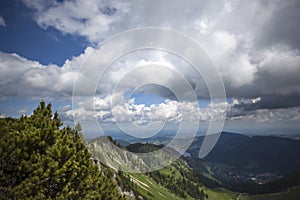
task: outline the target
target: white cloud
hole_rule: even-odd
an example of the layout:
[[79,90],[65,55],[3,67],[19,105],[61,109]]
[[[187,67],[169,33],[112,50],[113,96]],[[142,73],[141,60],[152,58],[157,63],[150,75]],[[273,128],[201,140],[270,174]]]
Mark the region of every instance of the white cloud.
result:
[[225,11],[230,13],[231,11],[232,13],[233,7],[232,2],[228,0],[226,1],[225,2],[224,9]]
[[246,123],[256,122],[261,123],[271,123],[294,122],[300,122],[300,107],[289,108],[279,109],[247,109],[247,108],[257,105],[261,100],[260,96],[256,98],[250,99],[233,99],[232,103],[228,104],[227,116],[227,120],[232,121],[234,121]]
[[43,28],[52,27],[66,34],[70,34],[88,37],[89,41],[98,43],[104,39],[103,34],[111,29],[111,25],[116,21],[120,21],[124,13],[128,12],[128,3],[117,1],[111,1],[108,3],[100,0],[94,1],[77,0],[75,1],[64,1],[60,3],[53,1],[54,2],[24,0],[23,2],[29,7],[34,9],[36,13],[35,17],[38,24]]
[[215,42],[216,46],[217,44],[219,48],[217,49],[219,50],[218,52],[225,54],[225,53],[230,52],[235,50],[237,45],[237,39],[235,35],[233,34],[231,34],[226,31],[217,31],[219,32],[215,32],[213,35]]
[[[253,106],[261,101],[261,97],[250,99],[233,99],[232,103],[225,102],[210,104],[206,107],[199,107],[197,103],[189,102],[181,102],[169,100],[165,100],[164,102],[147,106],[144,104],[136,104],[134,99],[130,99],[128,102],[111,105],[111,98],[116,98],[112,96],[104,98],[95,98],[94,101],[95,109],[93,107],[90,102],[82,102],[80,107],[66,112],[68,117],[75,117],[75,119],[80,121],[93,120],[96,118],[101,122],[105,122],[132,123],[139,124],[161,122],[176,123],[184,121],[187,122],[194,122],[198,120],[201,122],[208,122],[211,120],[220,120],[226,113],[226,120],[231,121],[249,122],[268,123],[285,122],[289,121],[300,122],[300,107],[284,109],[276,109],[272,110],[266,109],[254,109],[247,110],[246,107]],[[111,109],[106,109],[108,104]]]
[[238,87],[242,86],[246,84],[250,84],[254,81],[256,73],[257,73],[257,66],[250,63],[248,56],[244,55],[240,57],[231,65],[229,66],[226,72],[224,72],[224,77],[225,77],[227,81],[228,79],[233,87]]
[[0,17],[0,26],[6,27],[6,24],[4,19],[1,15]]
[[[101,75],[96,72],[105,68],[100,58],[99,60],[99,54],[92,47],[87,47],[85,52],[78,56],[66,61],[61,67],[56,65],[43,65],[36,61],[32,61],[18,55],[0,52],[0,84],[1,98],[18,96],[29,97],[48,97],[52,98],[63,97],[71,97],[75,79],[79,87],[79,92],[75,95],[83,95],[90,88],[92,84],[97,82]],[[121,87],[121,92],[134,89],[146,80],[150,82],[156,81],[167,85],[172,83],[176,83],[180,89],[180,82],[176,81],[178,76],[173,75],[172,70],[176,68],[172,63],[165,60],[159,54],[149,54],[148,60],[143,59],[144,54],[139,55],[142,57],[129,57],[118,61],[111,66],[103,75],[96,94],[100,94],[103,96],[111,95],[116,84],[124,78],[124,83]],[[93,58],[85,59],[94,51]],[[85,66],[90,66],[89,70],[84,70]],[[148,66],[143,70],[138,68],[144,66]],[[83,67],[83,70],[79,70]]]
[[[268,95],[291,95],[300,93],[300,56],[299,51],[292,46],[283,39],[278,43],[267,46],[258,45],[258,41],[263,41],[272,36],[272,31],[264,34],[265,26],[269,30],[277,30],[276,21],[273,20],[274,13],[280,11],[282,2],[275,2],[264,3],[260,1],[245,2],[233,0],[193,1],[161,1],[157,3],[137,0],[131,1],[105,1],[101,0],[91,1],[80,0],[57,2],[58,1],[22,0],[26,5],[33,9],[36,22],[43,28],[53,27],[63,33],[86,37],[91,44],[98,44],[112,35],[128,29],[148,26],[165,27],[177,30],[197,41],[214,61],[223,78],[230,97],[243,97],[254,104],[264,99],[250,99],[254,97]],[[208,120],[211,116],[207,110],[197,108],[188,102],[167,101],[157,105],[148,106],[135,104],[133,100],[121,106],[117,101],[110,109],[110,103],[113,99],[122,100],[124,94],[112,94],[115,85],[125,76],[132,72],[132,79],[123,85],[124,89],[133,87],[149,78],[149,73],[154,74],[155,70],[131,72],[139,66],[148,65],[156,66],[163,65],[175,70],[185,77],[194,88],[198,96],[207,98],[207,90],[203,81],[187,63],[164,52],[137,52],[121,58],[111,65],[99,85],[97,92],[101,97],[84,102],[76,108],[67,112],[68,116],[76,115],[85,117],[89,119],[95,116],[104,121],[131,121],[158,120],[181,121],[183,113],[189,113],[189,120],[194,120],[199,112],[202,120]],[[77,76],[82,78],[80,84],[80,95],[84,95],[91,86],[91,82],[97,80],[97,72],[104,67],[95,48],[88,47],[81,55],[66,61],[63,66],[49,65],[45,66],[15,54],[0,53],[0,99],[13,96],[38,97],[64,97],[71,98],[74,81]],[[280,115],[289,114],[284,110],[269,111],[261,109],[246,112],[237,108],[230,104],[232,118],[248,119],[255,118],[262,120],[271,119],[281,119]],[[181,83],[174,74],[164,71],[157,72],[152,78],[180,89]],[[124,49],[127,45],[131,45],[130,41],[124,41],[112,45],[107,57],[111,57],[112,51]],[[92,70],[79,72],[80,68],[89,54],[96,51],[95,55],[87,61]],[[4,19],[0,16],[0,26],[6,26]],[[216,106],[212,112],[223,113]],[[154,91],[159,95],[166,97],[159,91]],[[92,109],[91,104],[96,106],[96,112]],[[280,39],[286,35],[276,35]],[[296,113],[292,118],[297,120]],[[165,37],[158,40],[165,41]],[[188,91],[185,96],[190,97]]]
[[[300,91],[299,87],[300,67],[300,54],[296,51],[287,50],[281,51],[277,49],[272,50],[267,50],[263,52],[263,58],[261,62],[260,61],[260,66],[259,70],[262,75],[263,73],[264,83],[265,86],[269,86],[269,92],[284,95],[295,93],[299,93]],[[268,85],[267,81],[273,81],[272,85]]]
[[13,53],[13,54],[6,53],[0,52],[0,68],[1,72],[0,77],[0,89],[1,93],[0,97],[2,98],[18,96],[29,97],[33,98],[38,97],[42,98],[47,97],[53,98],[56,97],[71,97],[73,88],[73,83],[77,75],[79,69],[85,57],[91,48],[87,48],[85,53],[77,57],[75,57],[71,60],[67,60],[64,65],[60,67],[56,65],[43,65],[36,61],[32,61]]
[[300,122],[300,117],[299,119],[300,113],[300,107],[294,107],[296,108],[276,109],[272,110],[266,109],[262,109],[250,111],[245,114],[241,115],[237,115],[228,119],[228,120],[233,121],[239,121],[245,123],[257,122],[260,123],[269,123],[267,124],[273,123],[294,122]]
[[252,84],[256,77],[257,69],[257,64],[251,62],[252,57],[247,52],[249,47],[248,36],[246,35],[239,35],[231,33],[227,31],[216,31],[211,35],[213,36],[209,39],[210,43],[205,45],[209,46],[205,49],[207,49],[212,59],[215,63],[222,76],[224,80],[228,85],[229,89],[234,88],[238,88],[242,86]]
[[202,34],[206,34],[209,30],[209,29],[211,26],[211,25],[208,19],[204,18],[205,19],[200,19],[196,20],[194,24],[194,28]]
[[235,0],[216,0],[207,2],[199,1],[190,1],[188,2],[176,1],[172,4],[168,1],[163,1],[158,4],[146,1],[106,1],[100,0],[89,2],[83,0],[69,1],[65,1],[61,3],[37,0],[33,1],[28,0],[24,0],[24,3],[35,10],[35,18],[38,24],[43,27],[53,27],[62,32],[86,37],[91,43],[98,43],[116,33],[133,28],[152,26],[159,27],[167,27],[180,31],[194,39],[207,51],[209,55],[216,64],[222,75],[229,87],[239,87],[253,84],[256,78],[258,63],[252,62],[257,56],[257,50],[255,45],[256,41],[260,37],[258,29],[263,29],[271,20],[275,12],[280,9],[280,3],[270,2],[266,4],[259,1],[251,1],[246,4]]
[[234,106],[238,105],[245,104],[249,105],[257,103],[261,101],[261,97],[256,97],[258,98],[248,99],[243,98],[241,99],[233,99],[232,104]]
[[[227,120],[231,120],[256,121],[261,123],[290,120],[299,121],[300,108],[294,108],[270,110],[266,109],[253,109],[248,110],[242,109],[247,105],[254,105],[260,102],[263,98],[247,98],[235,100],[231,104],[225,103],[214,104],[204,108],[200,108],[192,102],[185,101],[181,102],[173,100],[167,100],[159,104],[154,104],[147,106],[143,104],[138,104],[132,99],[124,104],[124,93],[113,93],[110,88],[110,92],[100,93],[98,97],[90,98],[86,101],[80,102],[72,109],[68,107],[64,108],[62,118],[72,120],[73,117],[87,121],[92,121],[96,118],[102,122],[127,122],[144,123],[150,121],[159,122],[164,121],[177,123],[183,120],[190,121],[194,121],[199,118],[204,122],[208,122],[214,116],[222,116],[225,112],[224,107],[228,105],[227,116]],[[54,98],[65,96],[70,97],[72,93],[73,83],[82,63],[85,59],[94,49],[88,47],[85,52],[79,56],[66,61],[62,67],[54,65],[44,66],[35,61],[28,60],[16,54],[0,53],[0,68],[1,70],[0,81],[1,98],[13,96],[38,97],[43,97],[48,96]],[[267,73],[271,77],[278,77],[278,81],[285,81],[281,80],[279,74],[282,73],[280,69],[281,64],[289,63],[289,70],[285,73],[290,73],[291,80],[297,82],[297,78],[299,57],[291,51],[281,52],[263,52],[265,53],[260,61],[260,73]],[[136,59],[125,59],[126,62],[121,61],[116,63],[108,73],[106,86],[111,88],[127,73],[141,65],[153,64],[149,61]],[[180,84],[171,74],[162,72],[155,78],[173,81],[173,84]],[[177,68],[172,63],[164,60],[165,56],[153,54],[152,58],[160,57],[161,64],[165,64],[172,68]],[[141,81],[148,74],[135,74],[136,81]],[[119,68],[122,63],[125,68]],[[86,83],[82,82],[84,88]],[[132,87],[129,83],[128,87]],[[124,92],[125,90],[119,91]]]
[[[217,120],[224,116],[228,104],[227,102],[211,104],[207,107],[199,107],[197,102],[180,102],[173,100],[166,100],[163,102],[146,106],[145,104],[136,104],[134,98],[124,102],[125,99],[119,94],[112,94],[114,95],[109,95],[103,98],[95,97],[92,101],[88,100],[81,102],[77,102],[78,106],[66,112],[69,117],[73,116],[76,120],[83,121],[97,118],[101,122],[135,123],[142,124],[152,122],[171,122],[175,123],[183,121],[194,122],[200,120],[200,121],[207,122],[212,119]],[[116,102],[111,99],[123,99],[120,101]]]

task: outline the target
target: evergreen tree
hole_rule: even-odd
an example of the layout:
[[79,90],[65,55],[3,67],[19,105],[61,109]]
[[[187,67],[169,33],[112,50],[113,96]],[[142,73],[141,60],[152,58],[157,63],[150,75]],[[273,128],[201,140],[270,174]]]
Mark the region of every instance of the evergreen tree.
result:
[[84,144],[82,140],[81,128],[79,124],[73,129],[69,127],[60,128],[62,124],[57,113],[52,114],[51,104],[46,105],[45,102],[41,102],[37,109],[34,110],[31,116],[23,116],[18,119],[14,119],[10,118],[0,119],[0,198],[3,199],[106,199],[121,199],[112,178],[112,172],[108,169],[106,171],[100,171],[98,166],[94,165],[90,154]]

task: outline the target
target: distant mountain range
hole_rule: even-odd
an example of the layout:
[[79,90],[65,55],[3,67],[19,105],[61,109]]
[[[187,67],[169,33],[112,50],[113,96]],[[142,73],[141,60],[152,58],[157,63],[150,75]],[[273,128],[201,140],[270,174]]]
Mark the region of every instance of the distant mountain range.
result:
[[[203,199],[252,199],[252,194],[254,199],[261,196],[257,194],[274,193],[278,193],[281,198],[292,194],[285,192],[291,188],[300,186],[300,140],[273,136],[249,136],[233,133],[223,132],[218,141],[211,152],[203,159],[198,158],[198,154],[205,136],[196,136],[185,154],[182,155],[179,160],[166,168],[139,176],[132,174],[125,175],[121,173],[122,178],[118,178],[122,185],[133,180],[138,184],[134,190],[129,184],[126,189],[133,190],[136,195],[140,195],[145,199],[163,199],[160,194],[165,193],[166,199],[170,198],[168,191],[173,193],[175,199],[179,198],[188,198],[193,199],[199,197]],[[172,139],[170,136],[160,136],[155,138],[124,140],[114,140],[109,137],[111,141],[127,151],[138,153],[144,153],[153,151],[160,149]],[[131,166],[140,161],[131,158],[131,163],[126,163],[123,158],[131,156],[120,152],[111,155],[114,147],[102,146],[101,138],[89,141],[92,152],[97,156],[103,156],[118,163]],[[160,192],[151,191],[145,192],[142,184],[149,184],[149,181],[154,188],[160,188]],[[274,195],[261,195],[262,199],[272,199]],[[293,189],[293,195],[300,195],[299,189]],[[182,190],[183,185],[188,185],[189,183],[191,190],[186,189]],[[185,142],[183,138],[177,142]]]
[[[191,169],[194,170],[203,183],[209,187],[223,187],[240,192],[254,193],[262,193],[280,191],[295,186],[300,185],[300,140],[297,140],[284,137],[270,136],[249,136],[233,133],[223,132],[212,151],[203,159],[198,159],[198,154],[204,138],[204,136],[195,137],[194,141],[181,159],[187,162]],[[160,144],[157,148],[169,142],[170,137],[158,137],[154,138],[143,139],[142,143],[138,143],[130,144],[130,142],[119,140],[117,141],[123,146],[127,146],[127,149],[135,151],[138,149],[152,149],[149,147],[151,143]]]
[[[271,136],[248,136],[232,133],[223,132],[213,149],[204,160],[211,163],[223,164],[240,171],[245,171],[249,170],[256,173],[271,172],[280,175],[285,175],[300,169],[300,140]],[[187,151],[193,158],[197,158],[204,137],[196,137],[193,143]]]
[[203,159],[198,159],[198,153],[204,137],[196,137],[187,152],[191,155],[190,159],[186,159],[192,168],[202,170],[203,172],[203,167],[198,168],[195,164],[195,160],[201,160],[207,165],[211,172],[211,176],[220,181],[222,186],[232,190],[251,193],[262,193],[278,191],[293,186],[300,185],[300,140],[295,140],[287,138],[272,136],[248,136],[232,133],[223,132],[221,135],[217,143],[211,152]]
[[[11,118],[0,118],[0,125],[0,184],[0,199],[92,199],[167,200],[174,199],[227,200],[234,199],[243,200],[262,199],[266,200],[279,199],[298,200],[300,196],[300,172],[299,163],[300,141],[286,138],[270,136],[248,136],[231,133],[223,133],[212,151],[203,159],[198,158],[198,153],[204,138],[200,136],[193,139],[191,145],[186,152],[180,153],[173,148],[164,146],[170,141],[171,136],[157,137],[151,138],[136,142],[115,140],[109,135],[86,141],[81,132],[81,125],[77,124],[74,129],[68,126],[59,128],[62,124],[57,113],[52,114],[51,105],[41,102],[31,116],[23,116],[17,119]],[[187,138],[180,138],[171,146],[175,147],[180,144],[186,142]],[[155,160],[149,152],[156,151]],[[141,173],[136,173],[136,169],[139,169]]]
[[[281,176],[289,174],[296,170],[300,169],[300,140],[292,139],[286,137],[268,136],[248,136],[236,133],[222,132],[218,141],[211,152],[203,160],[212,164],[222,164],[240,171],[245,171],[249,170],[256,173],[270,172]],[[130,144],[135,143],[167,144],[172,139],[169,135],[143,139],[117,140],[117,142],[124,147]],[[205,136],[196,136],[187,151],[185,155],[189,155],[193,158],[198,158],[198,154]],[[185,142],[183,138],[181,142]]]

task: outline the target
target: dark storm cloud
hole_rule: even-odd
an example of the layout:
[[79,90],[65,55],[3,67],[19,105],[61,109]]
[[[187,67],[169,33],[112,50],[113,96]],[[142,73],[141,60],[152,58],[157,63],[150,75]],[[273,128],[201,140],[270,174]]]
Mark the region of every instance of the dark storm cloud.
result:
[[254,108],[259,109],[272,109],[287,108],[300,106],[300,94],[296,94],[294,95],[289,95],[285,96],[279,95],[265,96],[261,97],[261,101],[255,104],[254,103]]
[[261,48],[269,47],[274,45],[283,44],[291,47],[296,49],[300,49],[300,39],[299,35],[300,31],[300,0],[288,0],[286,1],[273,1],[266,3],[269,1],[262,1],[262,7],[260,12],[264,13],[264,14],[268,15],[265,11],[269,9],[274,10],[267,18],[265,22],[259,26],[257,31],[255,44]]
[[261,101],[256,104],[258,105],[247,105],[247,109],[249,110],[266,108],[267,109],[273,109],[282,108],[295,107],[300,105],[300,78],[300,56],[298,51],[287,49],[282,50],[274,49],[276,50],[256,51],[257,55],[252,56],[255,60],[254,56],[263,57],[253,63],[257,66],[257,70],[254,81],[250,84],[244,85],[240,87],[231,87],[227,80],[225,80],[227,96],[234,98],[252,98],[261,97]]

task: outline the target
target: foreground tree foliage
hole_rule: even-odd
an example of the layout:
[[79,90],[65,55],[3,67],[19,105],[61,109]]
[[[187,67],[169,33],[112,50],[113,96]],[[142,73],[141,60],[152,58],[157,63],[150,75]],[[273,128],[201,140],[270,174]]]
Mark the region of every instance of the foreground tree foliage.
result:
[[0,119],[0,199],[121,199],[112,178],[113,174],[109,169],[100,171],[98,166],[94,165],[90,154],[81,139],[80,127],[78,126],[74,129],[67,127],[60,129],[61,123],[57,113],[52,114],[51,104],[46,105],[45,102],[41,102],[37,109],[33,111],[32,115],[28,117],[24,116],[18,119],[8,118]]

